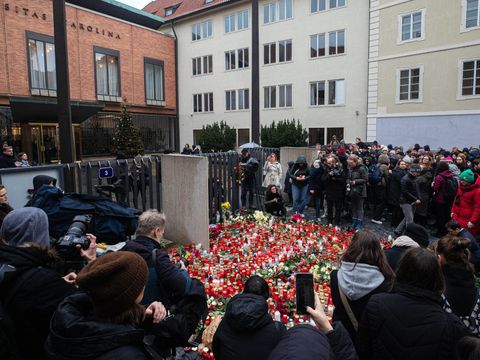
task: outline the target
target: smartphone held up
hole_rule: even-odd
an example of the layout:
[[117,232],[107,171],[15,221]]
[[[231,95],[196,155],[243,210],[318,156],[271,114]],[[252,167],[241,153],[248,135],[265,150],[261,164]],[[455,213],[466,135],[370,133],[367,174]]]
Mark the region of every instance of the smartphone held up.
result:
[[313,274],[309,273],[295,273],[296,285],[296,303],[297,313],[300,315],[308,315],[307,310],[307,306],[314,308],[314,287]]

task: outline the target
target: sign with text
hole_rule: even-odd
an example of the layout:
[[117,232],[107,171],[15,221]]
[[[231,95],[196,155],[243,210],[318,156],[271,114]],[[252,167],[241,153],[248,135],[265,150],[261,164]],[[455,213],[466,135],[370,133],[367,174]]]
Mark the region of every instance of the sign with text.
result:
[[112,167],[101,167],[103,168],[99,168],[99,178],[102,179],[108,179],[113,177],[114,176],[114,172]]

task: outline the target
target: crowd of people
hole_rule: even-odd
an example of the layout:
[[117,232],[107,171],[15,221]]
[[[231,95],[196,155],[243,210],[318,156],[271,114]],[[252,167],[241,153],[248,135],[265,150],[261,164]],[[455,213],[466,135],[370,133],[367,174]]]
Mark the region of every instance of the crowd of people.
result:
[[[269,286],[262,277],[255,275],[246,280],[243,292],[229,299],[224,316],[216,318],[205,330],[203,337],[197,334],[198,325],[205,320],[208,308],[204,285],[201,280],[190,277],[185,261],[174,262],[161,245],[166,224],[165,214],[150,209],[140,215],[135,237],[114,251],[98,256],[95,234],[87,234],[89,247],[73,246],[82,268],[75,272],[66,271],[69,259],[61,258],[49,236],[49,219],[43,210],[33,207],[11,210],[5,189],[0,186],[0,213],[2,222],[0,229],[0,359],[101,359],[189,359],[202,358],[198,353],[179,354],[177,349],[197,346],[200,341],[210,346],[217,360],[261,359],[412,360],[448,359],[471,360],[480,358],[480,295],[475,276],[480,269],[480,150],[474,149],[429,151],[428,147],[416,146],[404,152],[399,148],[360,144],[338,145],[317,149],[311,168],[303,155],[290,165],[284,184],[282,169],[276,154],[271,154],[261,170],[258,161],[244,149],[241,160],[242,203],[252,207],[256,187],[254,174],[263,170],[266,211],[285,217],[286,211],[281,192],[291,191],[293,211],[301,214],[308,205],[315,207],[317,219],[326,216],[330,224],[341,225],[344,210],[349,210],[355,233],[337,268],[330,273],[331,296],[334,307],[333,318],[330,322],[317,295],[307,311],[311,320],[288,330],[269,313],[267,301],[271,297]],[[377,234],[361,229],[366,207],[371,209],[373,222],[379,224],[388,216],[396,226],[394,242],[385,250]],[[439,239],[432,241],[425,225],[435,225]]]
[[[311,166],[307,162],[306,156],[300,155],[295,162],[290,162],[282,185],[282,168],[275,153],[269,155],[264,167],[265,208],[267,212],[274,214],[285,214],[285,202],[277,194],[283,192],[287,194],[294,213],[302,214],[307,206],[314,207],[317,221],[326,218],[328,224],[339,226],[346,225],[344,218],[351,218],[350,228],[361,229],[365,219],[365,212],[369,211],[372,224],[382,225],[388,218],[395,229],[395,236],[401,236],[407,224],[414,223],[434,229],[436,238],[447,234],[446,224],[453,219],[462,227],[476,236],[480,230],[480,150],[476,148],[454,148],[450,150],[440,149],[432,151],[428,145],[423,147],[417,145],[404,151],[401,147],[383,146],[376,143],[366,144],[359,141],[355,144],[337,144],[324,147],[317,145]],[[242,179],[242,207],[252,206],[254,189],[254,175],[245,170],[245,175]],[[246,163],[250,157],[248,151],[244,149],[245,160],[240,163]],[[245,194],[251,193],[247,204]]]

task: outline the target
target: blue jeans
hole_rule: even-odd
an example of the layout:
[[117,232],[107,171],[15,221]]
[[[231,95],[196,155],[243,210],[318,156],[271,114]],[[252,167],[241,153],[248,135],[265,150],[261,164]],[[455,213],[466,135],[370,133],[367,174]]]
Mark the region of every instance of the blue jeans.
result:
[[292,184],[293,209],[294,214],[295,213],[302,213],[306,206],[307,206],[309,198],[308,195],[308,186],[298,187],[294,184]]
[[247,178],[241,181],[241,199],[242,207],[246,208],[247,206],[247,192],[248,194],[248,206],[249,208],[253,208],[254,191],[255,183],[255,179],[251,178]]

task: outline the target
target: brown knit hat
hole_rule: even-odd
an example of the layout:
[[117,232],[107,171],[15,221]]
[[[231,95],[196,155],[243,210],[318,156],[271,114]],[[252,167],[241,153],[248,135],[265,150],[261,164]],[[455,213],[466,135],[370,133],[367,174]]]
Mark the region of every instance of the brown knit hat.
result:
[[103,317],[107,317],[117,315],[131,307],[144,288],[148,277],[148,268],[144,259],[136,253],[124,251],[120,251],[107,254],[97,259],[86,266],[78,275],[76,282],[78,286],[87,292],[93,300],[96,312]]

